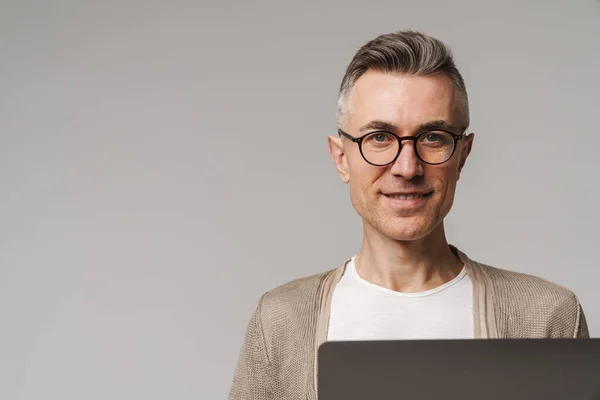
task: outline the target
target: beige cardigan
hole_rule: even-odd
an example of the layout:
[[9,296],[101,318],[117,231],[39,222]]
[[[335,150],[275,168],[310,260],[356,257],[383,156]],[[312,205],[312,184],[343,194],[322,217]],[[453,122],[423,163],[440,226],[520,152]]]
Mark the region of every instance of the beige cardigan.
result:
[[[331,298],[336,284],[344,273],[347,261],[335,270],[290,282],[270,291],[263,295],[249,323],[229,394],[229,400],[316,400],[317,374],[315,361],[318,349],[327,337]],[[491,267],[471,260],[463,253],[452,246],[453,251],[460,257],[473,284],[473,295],[474,333],[476,338],[590,338],[584,314],[576,296],[567,289],[537,277]]]

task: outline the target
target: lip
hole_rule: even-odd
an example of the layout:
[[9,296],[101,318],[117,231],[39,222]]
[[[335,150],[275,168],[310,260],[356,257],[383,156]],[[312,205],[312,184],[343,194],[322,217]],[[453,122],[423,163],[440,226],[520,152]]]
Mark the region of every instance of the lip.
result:
[[[382,193],[383,197],[392,205],[396,207],[405,208],[415,208],[425,203],[432,195],[433,191],[424,192],[416,191],[404,191],[402,192],[398,192]],[[419,195],[419,197],[408,199],[403,199],[391,197],[394,195]]]
[[387,196],[400,195],[418,195],[422,196],[425,195],[429,195],[433,192],[431,191],[397,191],[395,192],[381,193]]

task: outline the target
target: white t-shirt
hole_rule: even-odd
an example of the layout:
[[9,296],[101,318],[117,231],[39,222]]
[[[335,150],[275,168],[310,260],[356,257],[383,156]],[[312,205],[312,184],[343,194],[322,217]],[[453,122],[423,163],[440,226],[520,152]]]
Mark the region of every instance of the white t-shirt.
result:
[[354,256],[348,263],[344,274],[334,290],[332,300],[328,334],[328,341],[369,340],[449,339],[472,339],[474,335],[472,303],[472,284],[464,268],[457,277],[443,285],[427,291],[418,293],[402,293],[393,291],[371,283],[361,278],[356,271]]

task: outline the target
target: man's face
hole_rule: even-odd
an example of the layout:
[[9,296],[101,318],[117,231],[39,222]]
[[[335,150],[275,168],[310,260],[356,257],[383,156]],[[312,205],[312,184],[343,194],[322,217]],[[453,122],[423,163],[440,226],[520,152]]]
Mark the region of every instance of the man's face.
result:
[[[349,183],[352,204],[365,223],[365,228],[374,229],[395,240],[416,240],[424,237],[438,227],[450,210],[453,202],[456,184],[472,143],[473,134],[458,141],[456,151],[450,160],[440,165],[428,165],[418,159],[412,142],[403,140],[400,155],[392,164],[381,167],[370,165],[362,158],[357,144],[346,138],[329,137],[329,149],[337,169],[345,183]],[[451,80],[443,75],[430,76],[402,75],[369,70],[358,79],[350,95],[348,111],[342,129],[354,138],[379,129],[365,126],[384,123],[390,125],[387,129],[400,136],[414,136],[421,132],[426,124],[447,124],[455,134],[461,134],[464,127],[464,121],[458,107],[457,95]]]

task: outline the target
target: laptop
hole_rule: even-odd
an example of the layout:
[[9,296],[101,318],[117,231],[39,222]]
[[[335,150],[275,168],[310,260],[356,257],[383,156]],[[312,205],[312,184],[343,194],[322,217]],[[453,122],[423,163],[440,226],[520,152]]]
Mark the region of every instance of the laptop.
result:
[[428,400],[432,399],[483,400],[600,400],[600,339],[477,339],[471,340],[365,341],[341,342],[326,342],[320,346],[318,354],[318,400]]

